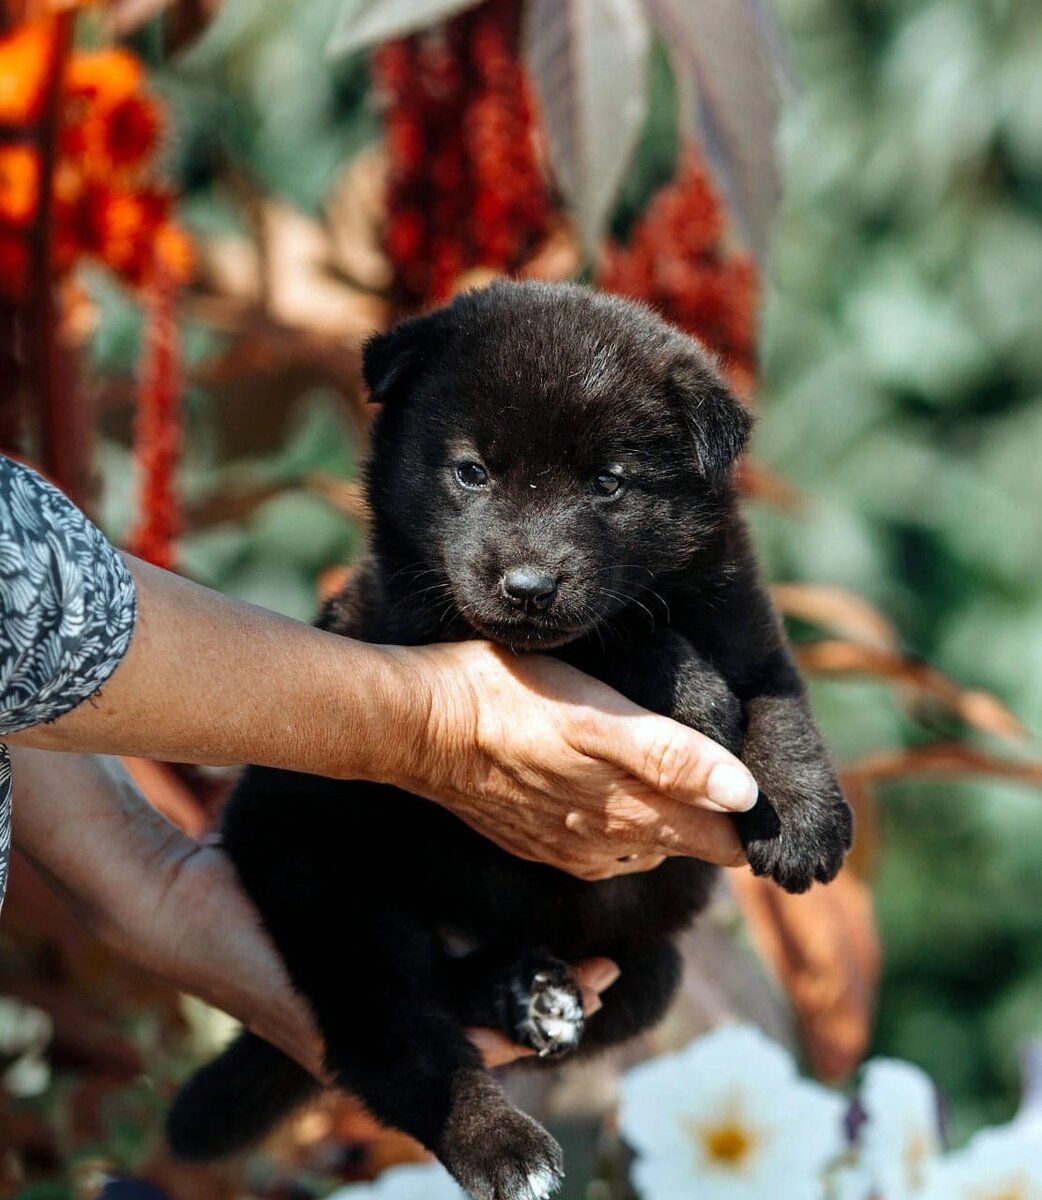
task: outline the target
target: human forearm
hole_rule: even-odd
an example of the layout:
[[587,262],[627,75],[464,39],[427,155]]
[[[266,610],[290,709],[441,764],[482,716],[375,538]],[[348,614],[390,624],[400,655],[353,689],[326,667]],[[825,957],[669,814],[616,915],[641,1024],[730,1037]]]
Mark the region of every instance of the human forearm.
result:
[[236,882],[233,866],[219,850],[194,843],[149,806],[118,761],[77,754],[57,755],[13,746],[10,753],[17,782],[16,844],[100,938],[141,967],[227,1011],[317,1073],[321,1065],[321,1045],[305,1007],[292,990],[280,960]]
[[55,750],[122,754],[198,763],[251,762],[338,777],[394,778],[396,754],[424,723],[423,697],[414,680],[408,680],[394,651],[344,639],[204,589],[184,579],[128,557],[137,592],[138,617],[134,637],[122,662],[97,695],[53,723],[33,727],[8,737],[10,743]]
[[44,749],[132,755],[198,763],[249,762],[336,777],[390,782],[441,803],[505,849],[591,879],[651,867],[665,854],[687,854],[726,865],[741,862],[741,847],[727,813],[747,809],[757,795],[753,778],[727,751],[693,730],[650,713],[563,663],[539,656],[513,656],[481,641],[412,648],[374,646],[319,630],[230,599],[132,559],[139,619],[129,651],[97,695],[51,723],[10,735],[11,743]]

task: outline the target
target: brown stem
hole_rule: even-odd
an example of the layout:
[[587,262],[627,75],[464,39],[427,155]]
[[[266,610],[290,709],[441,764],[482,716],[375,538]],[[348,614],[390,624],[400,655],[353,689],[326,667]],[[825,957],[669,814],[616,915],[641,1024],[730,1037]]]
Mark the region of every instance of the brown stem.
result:
[[79,504],[85,504],[89,497],[92,431],[92,421],[81,396],[76,393],[66,349],[59,336],[55,273],[52,255],[53,212],[53,181],[56,164],[61,113],[61,85],[72,36],[74,14],[68,10],[55,16],[55,33],[45,101],[38,136],[41,164],[41,203],[33,239],[31,289],[25,308],[26,377],[33,408],[32,450],[41,468]]

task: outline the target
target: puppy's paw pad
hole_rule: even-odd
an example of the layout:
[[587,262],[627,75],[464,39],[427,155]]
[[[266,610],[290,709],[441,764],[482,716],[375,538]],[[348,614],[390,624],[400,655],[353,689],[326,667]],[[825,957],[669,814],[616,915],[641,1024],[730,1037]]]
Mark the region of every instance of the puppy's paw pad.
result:
[[538,971],[532,980],[526,1011],[522,1019],[519,1032],[523,1043],[531,1047],[543,1058],[554,1057],[572,1050],[579,1044],[585,1024],[581,992],[568,971],[561,969],[545,969]]
[[808,812],[805,808],[784,821],[777,821],[773,828],[763,829],[764,822],[737,823],[750,866],[754,874],[771,878],[789,893],[806,892],[816,882],[829,883],[841,869],[852,839],[852,815],[845,802],[839,801]]

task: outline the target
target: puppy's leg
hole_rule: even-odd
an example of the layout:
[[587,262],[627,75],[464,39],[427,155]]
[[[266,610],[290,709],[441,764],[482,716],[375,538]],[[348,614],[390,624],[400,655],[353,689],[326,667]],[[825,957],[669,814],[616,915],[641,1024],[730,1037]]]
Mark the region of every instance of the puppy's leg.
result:
[[[620,965],[622,975],[601,997],[603,1008],[588,1019],[582,1017],[581,996],[569,967],[546,952],[479,951],[450,965],[453,1006],[464,1023],[492,1027],[518,1043],[536,1049],[542,1060],[576,1050],[581,1056],[623,1042],[652,1027],[668,1009],[681,977],[681,959],[675,947],[666,938],[635,946],[610,946],[603,951]],[[547,1022],[547,1008],[558,1009]],[[545,1053],[548,1040],[553,1048]]]
[[606,654],[597,640],[586,639],[559,652],[561,657],[600,679],[645,708],[670,717],[703,733],[736,754],[740,751],[745,736],[742,706],[721,671],[700,654],[690,640],[670,627],[661,626],[650,629],[636,625],[626,630],[626,636]]
[[[313,997],[317,1019],[327,1038],[327,1062],[339,1085],[359,1096],[376,1118],[409,1134],[432,1150],[474,1200],[547,1200],[557,1189],[563,1175],[560,1147],[540,1125],[513,1107],[483,1067],[460,1022],[435,1001],[433,979],[412,973],[407,978],[397,957],[379,956],[379,948],[368,940],[349,946],[347,961],[357,965],[359,979],[347,980],[337,996]],[[374,986],[378,973],[385,977]]]
[[540,1058],[555,1058],[574,1050],[582,1037],[585,1023],[581,991],[569,967],[557,957],[543,951],[491,948],[448,963],[448,988],[454,1013],[467,1025],[484,1026],[498,1030],[513,1041],[536,1051]]
[[785,648],[779,648],[758,666],[745,703],[747,725],[741,757],[759,783],[761,795],[754,809],[735,818],[753,873],[770,876],[790,892],[805,892],[815,881],[828,882],[836,875],[852,842],[853,820],[806,698],[802,681]]
[[641,945],[608,948],[603,952],[618,963],[621,973],[617,981],[601,994],[602,1009],[589,1018],[579,1052],[583,1056],[622,1043],[655,1026],[668,1010],[680,982],[682,967],[679,952],[668,939],[657,939]]
[[[282,852],[280,873],[266,871],[255,855],[239,871],[285,961],[293,983],[308,1000],[325,1042],[327,1070],[340,1086],[360,1097],[375,1118],[412,1136],[432,1151],[476,1200],[548,1200],[562,1179],[561,1151],[553,1138],[539,1125],[513,1107],[487,1073],[460,1023],[439,1000],[441,947],[434,934],[410,913],[395,910],[393,893],[376,891],[372,877],[360,888],[351,874],[314,873],[314,864],[303,861],[288,875],[289,854]],[[333,913],[345,913],[344,920],[332,926]]]
[[752,553],[740,546],[715,604],[693,614],[692,636],[708,647],[744,707],[744,738],[738,754],[752,772],[760,787],[760,798],[754,809],[735,818],[753,872],[769,876],[792,893],[805,891],[814,881],[827,882],[837,874],[852,839],[852,818],[811,711],[802,679],[786,644],[783,628],[770,598],[760,582]]

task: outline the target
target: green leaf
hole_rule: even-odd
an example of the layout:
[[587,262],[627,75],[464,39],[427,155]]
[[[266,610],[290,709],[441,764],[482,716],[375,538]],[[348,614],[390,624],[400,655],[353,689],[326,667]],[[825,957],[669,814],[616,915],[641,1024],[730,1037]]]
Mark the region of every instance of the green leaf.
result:
[[345,0],[337,19],[328,47],[329,55],[341,55],[367,48],[385,40],[402,37],[449,18],[475,5],[479,0]]
[[639,0],[528,0],[525,27],[525,59],[540,99],[555,177],[572,212],[589,256],[595,255],[618,190],[646,118],[651,32]]

